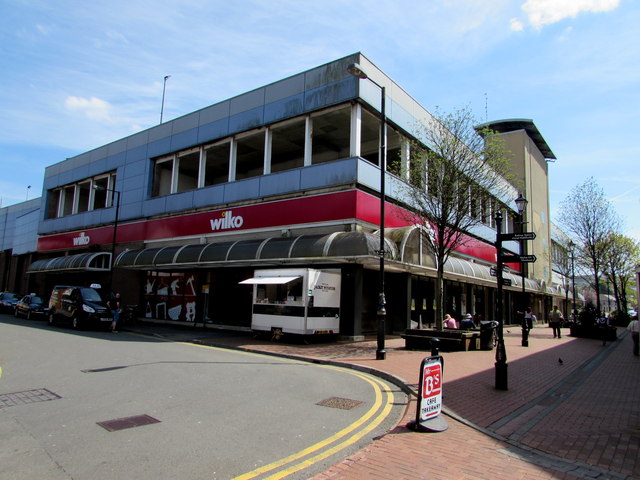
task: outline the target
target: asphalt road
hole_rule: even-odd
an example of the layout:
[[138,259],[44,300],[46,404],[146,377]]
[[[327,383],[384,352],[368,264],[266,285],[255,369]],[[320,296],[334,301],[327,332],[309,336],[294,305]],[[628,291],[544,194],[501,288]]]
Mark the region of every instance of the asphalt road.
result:
[[[266,356],[161,340],[128,333],[81,331],[49,326],[43,321],[23,320],[0,314],[0,479],[158,479],[307,478],[326,469],[392,428],[400,418],[408,399],[400,390],[378,379],[355,371]],[[158,422],[110,432],[97,423],[142,415]],[[317,405],[328,399],[329,406]]]

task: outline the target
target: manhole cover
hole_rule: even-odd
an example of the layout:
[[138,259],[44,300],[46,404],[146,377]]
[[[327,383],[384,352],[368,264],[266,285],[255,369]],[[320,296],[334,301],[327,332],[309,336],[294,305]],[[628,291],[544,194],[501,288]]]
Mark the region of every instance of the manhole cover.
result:
[[0,408],[12,406],[47,401],[63,398],[49,390],[44,388],[42,389],[37,389],[19,392],[4,394],[0,394]]
[[147,425],[160,422],[161,421],[148,415],[145,414],[139,415],[104,421],[96,423],[110,432]]
[[360,406],[364,402],[338,397],[331,397],[317,403],[317,405],[334,408],[349,410]]

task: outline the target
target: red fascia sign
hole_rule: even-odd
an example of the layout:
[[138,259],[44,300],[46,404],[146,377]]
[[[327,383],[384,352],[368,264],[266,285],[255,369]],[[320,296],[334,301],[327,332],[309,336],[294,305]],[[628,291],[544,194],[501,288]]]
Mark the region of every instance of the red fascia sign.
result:
[[[376,225],[380,223],[380,198],[356,189],[353,190],[229,208],[163,218],[119,223],[117,229],[116,243],[141,242],[195,236],[212,235],[253,229],[284,228],[305,224],[319,224],[337,221],[360,221]],[[113,225],[39,237],[37,251],[42,252],[61,250],[67,251],[94,245],[107,245],[113,242]],[[489,261],[495,261],[496,251],[492,245],[470,238],[458,250],[463,253]],[[385,228],[405,227],[412,225],[411,216],[406,210],[388,203],[385,207]]]

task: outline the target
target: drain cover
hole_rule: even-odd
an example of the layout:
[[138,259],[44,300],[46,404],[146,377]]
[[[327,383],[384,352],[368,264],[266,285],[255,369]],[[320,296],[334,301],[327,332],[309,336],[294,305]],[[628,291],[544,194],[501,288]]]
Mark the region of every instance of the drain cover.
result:
[[338,397],[331,397],[317,403],[317,405],[340,409],[349,410],[360,406],[364,402]]
[[0,408],[12,406],[47,401],[63,398],[49,390],[44,388],[42,389],[37,389],[25,391],[6,394],[0,394]]
[[147,425],[160,422],[161,421],[148,415],[145,414],[139,415],[104,421],[96,423],[110,432]]

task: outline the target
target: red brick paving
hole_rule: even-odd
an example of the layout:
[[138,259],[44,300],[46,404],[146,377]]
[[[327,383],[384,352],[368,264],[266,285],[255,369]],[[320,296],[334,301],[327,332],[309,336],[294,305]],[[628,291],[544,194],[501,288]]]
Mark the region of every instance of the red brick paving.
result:
[[[509,391],[494,389],[494,351],[444,352],[444,408],[456,418],[446,417],[450,429],[440,433],[417,433],[405,427],[415,416],[415,401],[411,402],[402,421],[393,431],[319,475],[313,480],[356,479],[462,479],[526,479],[631,478],[640,478],[640,357],[632,357],[630,336],[603,347],[599,341],[567,337],[553,339],[549,328],[539,327],[530,332],[529,347],[520,346],[520,328],[514,327],[505,330],[505,342],[507,350]],[[207,339],[207,343],[230,346],[251,350],[360,365],[389,373],[414,386],[418,383],[420,361],[431,352],[405,350],[403,339],[387,338],[387,359],[381,361],[375,360],[376,342],[299,345],[261,341],[239,335]],[[609,354],[595,367],[585,371],[584,366],[604,351]],[[527,457],[527,449],[533,449],[534,456]],[[586,472],[590,465],[596,467],[595,471]],[[559,463],[555,457],[569,461]]]

